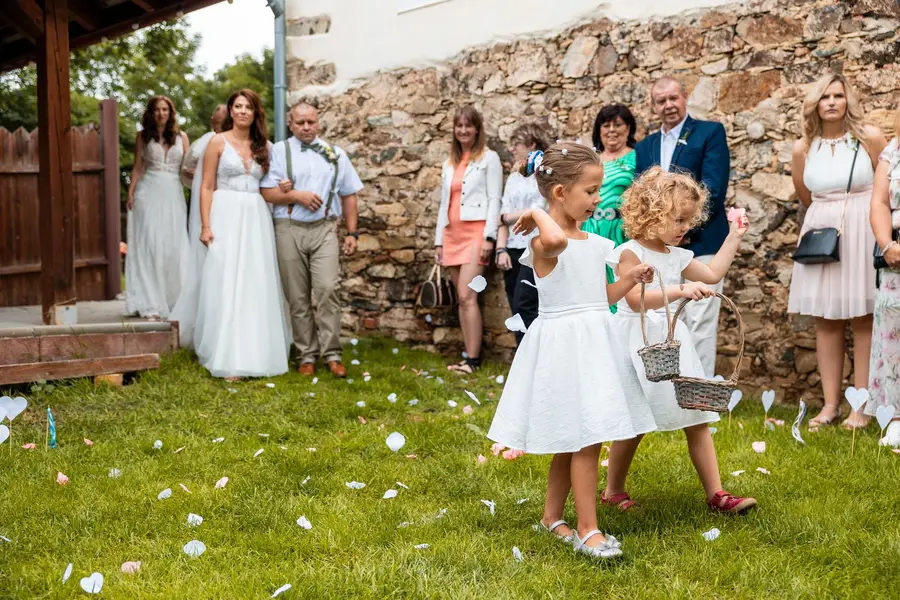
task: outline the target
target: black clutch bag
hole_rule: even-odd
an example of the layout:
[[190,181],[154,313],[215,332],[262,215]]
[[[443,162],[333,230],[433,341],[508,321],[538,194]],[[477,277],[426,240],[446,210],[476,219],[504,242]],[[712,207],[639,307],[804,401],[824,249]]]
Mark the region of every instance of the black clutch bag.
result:
[[[889,266],[886,261],[881,247],[876,243],[873,250],[873,258],[874,268],[877,270],[889,268]],[[897,241],[900,237],[900,230],[894,229],[892,232],[892,241]]]
[[794,262],[806,265],[834,263],[840,261],[840,237],[842,233],[844,218],[852,182],[853,173],[859,149],[858,141],[851,166],[850,175],[847,186],[841,220],[840,229],[832,228],[811,229],[802,236],[793,257]]

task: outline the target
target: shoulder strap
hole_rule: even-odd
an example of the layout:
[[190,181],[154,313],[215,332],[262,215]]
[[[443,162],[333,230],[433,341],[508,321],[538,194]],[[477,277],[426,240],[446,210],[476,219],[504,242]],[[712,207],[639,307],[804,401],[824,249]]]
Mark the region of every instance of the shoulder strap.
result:
[[291,151],[289,143],[289,139],[285,139],[283,142],[285,149],[286,168],[287,174],[287,178],[293,182],[292,157]]
[[860,145],[859,139],[857,140],[852,162],[845,195],[845,199],[842,211],[841,222],[838,235],[842,235],[845,215],[853,178],[853,174],[855,169],[855,164],[858,156]]

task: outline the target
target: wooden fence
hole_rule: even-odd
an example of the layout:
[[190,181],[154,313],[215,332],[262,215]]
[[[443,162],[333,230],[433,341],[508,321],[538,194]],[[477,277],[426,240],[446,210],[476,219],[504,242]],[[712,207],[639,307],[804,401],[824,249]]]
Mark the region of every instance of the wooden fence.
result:
[[[121,259],[119,251],[121,225],[118,130],[116,101],[108,100],[101,103],[101,124],[73,128],[71,138],[73,168],[72,187],[74,195],[74,243],[75,285],[77,300],[106,300],[115,298],[121,287]],[[0,306],[17,306],[41,304],[41,240],[39,224],[39,163],[38,130],[30,132],[20,129],[12,133],[0,126],[0,252]]]

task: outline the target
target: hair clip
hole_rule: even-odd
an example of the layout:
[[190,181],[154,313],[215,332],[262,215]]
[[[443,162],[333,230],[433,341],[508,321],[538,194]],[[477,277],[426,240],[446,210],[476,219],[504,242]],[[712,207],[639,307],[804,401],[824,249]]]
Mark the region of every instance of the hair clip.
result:
[[533,175],[536,171],[541,170],[541,166],[544,153],[541,151],[531,151],[528,156],[526,166],[526,176]]
[[[547,173],[547,175],[552,175],[553,171],[553,169],[551,168],[547,168],[543,170]],[[543,169],[543,167],[541,168]]]

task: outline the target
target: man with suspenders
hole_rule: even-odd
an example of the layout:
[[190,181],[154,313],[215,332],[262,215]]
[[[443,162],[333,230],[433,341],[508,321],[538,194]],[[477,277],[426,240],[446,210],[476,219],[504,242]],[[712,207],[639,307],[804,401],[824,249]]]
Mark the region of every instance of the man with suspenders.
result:
[[[348,373],[342,362],[340,332],[342,311],[339,300],[340,250],[337,234],[338,221],[343,217],[348,229],[342,245],[345,256],[350,256],[356,251],[358,236],[357,193],[364,187],[345,152],[318,137],[319,127],[316,108],[300,102],[289,111],[289,123],[293,136],[272,146],[269,171],[261,182],[261,192],[266,201],[274,205],[273,213],[277,253],[282,285],[290,307],[292,332],[301,374],[311,376],[315,373],[317,360],[321,357],[333,375],[343,378]],[[279,184],[289,179],[294,188],[286,193]],[[312,310],[312,296],[316,298],[316,315]]]

